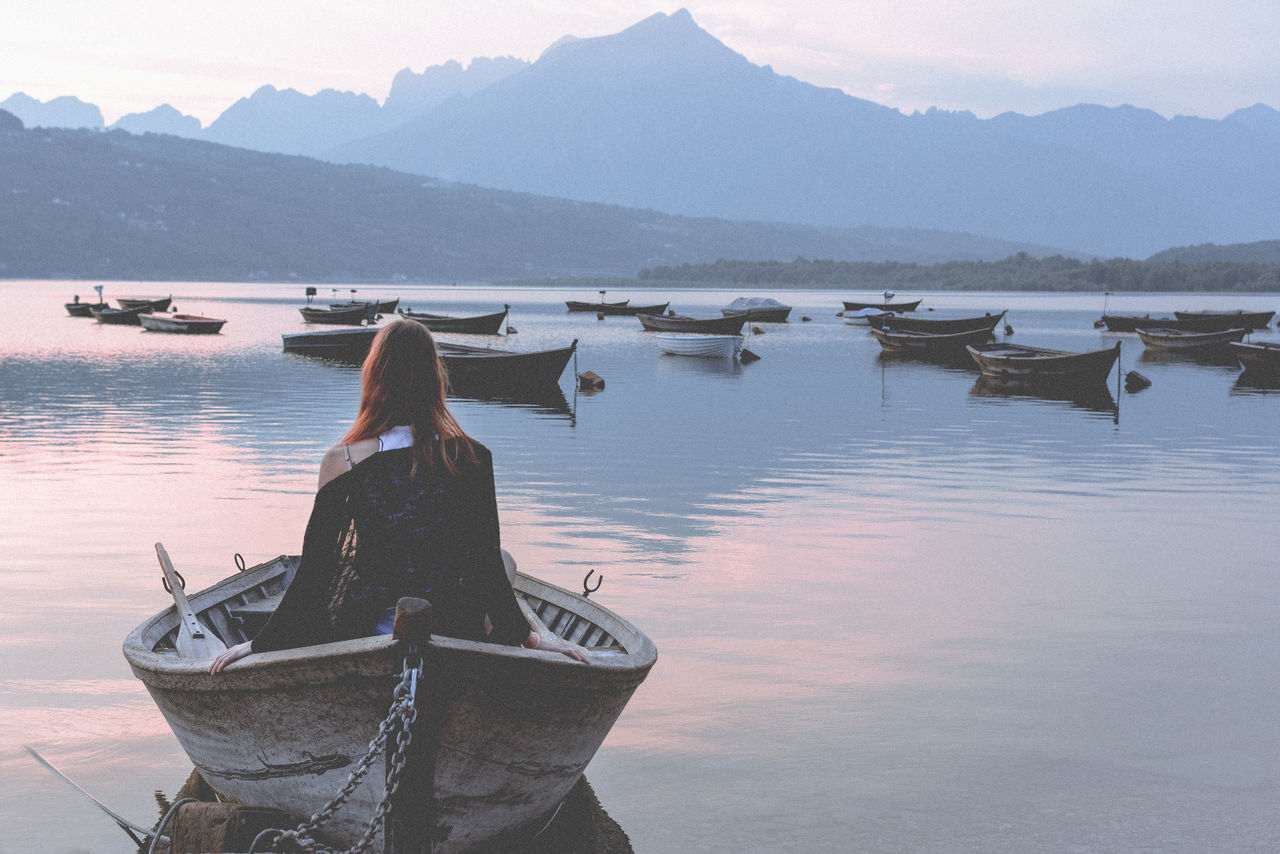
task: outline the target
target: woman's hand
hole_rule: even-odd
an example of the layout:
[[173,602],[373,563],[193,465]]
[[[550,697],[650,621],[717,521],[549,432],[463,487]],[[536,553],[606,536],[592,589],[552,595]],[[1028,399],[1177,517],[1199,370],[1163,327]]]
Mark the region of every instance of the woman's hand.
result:
[[591,664],[586,652],[581,646],[561,638],[552,632],[541,634],[532,631],[524,645],[530,648],[559,653],[585,664]]
[[213,659],[209,669],[209,674],[216,674],[220,672],[228,665],[248,655],[252,652],[251,641],[247,641],[233,647],[226,649]]

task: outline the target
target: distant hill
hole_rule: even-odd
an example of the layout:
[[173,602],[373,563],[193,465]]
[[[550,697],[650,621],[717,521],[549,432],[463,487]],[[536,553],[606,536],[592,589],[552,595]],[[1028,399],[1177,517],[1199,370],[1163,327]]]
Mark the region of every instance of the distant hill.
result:
[[1280,264],[1280,240],[1270,240],[1250,243],[1219,246],[1211,243],[1192,246],[1172,248],[1155,254],[1149,260],[1156,262],[1185,262],[1189,263],[1218,261],[1223,262],[1269,264]]
[[447,183],[369,166],[341,166],[301,157],[262,153],[164,135],[36,129],[0,134],[0,278],[66,278],[356,281],[360,280],[477,280],[586,275],[633,275],[641,268],[721,258],[790,259],[799,255],[848,259],[940,260],[953,257],[998,258],[1023,250],[1045,255],[1053,250],[971,236],[909,229],[834,229],[692,218]]

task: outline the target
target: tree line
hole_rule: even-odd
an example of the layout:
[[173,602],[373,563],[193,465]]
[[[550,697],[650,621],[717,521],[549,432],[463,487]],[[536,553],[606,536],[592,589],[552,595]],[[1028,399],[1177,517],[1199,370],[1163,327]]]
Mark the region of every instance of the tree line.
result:
[[1019,253],[997,261],[954,261],[932,264],[896,262],[859,262],[798,258],[788,262],[719,260],[713,263],[653,267],[640,270],[637,279],[649,284],[768,286],[804,288],[833,287],[862,290],[1093,291],[1174,292],[1178,291],[1237,292],[1280,292],[1280,264],[1213,260],[1195,262],[1140,260],[1123,258],[1083,260],[1056,255],[1042,259]]

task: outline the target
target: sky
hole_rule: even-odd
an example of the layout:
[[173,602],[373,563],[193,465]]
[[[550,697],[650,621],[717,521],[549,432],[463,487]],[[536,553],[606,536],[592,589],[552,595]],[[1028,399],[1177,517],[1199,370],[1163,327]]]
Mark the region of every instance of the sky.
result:
[[[831,87],[907,112],[932,108],[970,111],[983,118],[1010,111],[1033,115],[1079,103],[1139,106],[1163,114],[1217,118],[1259,102],[1280,108],[1280,5],[1273,0],[865,0],[692,0],[684,5],[702,28],[751,61],[812,84]],[[594,37],[618,32],[654,13],[682,9],[634,0],[475,0],[454,4],[387,0],[43,0],[8,4],[0,32],[0,101],[19,91],[43,101],[69,94],[99,106],[107,122],[166,103],[208,125],[231,104],[265,84],[311,93],[327,88],[367,93],[382,102],[396,72],[485,56],[512,56],[532,60],[561,36]]]

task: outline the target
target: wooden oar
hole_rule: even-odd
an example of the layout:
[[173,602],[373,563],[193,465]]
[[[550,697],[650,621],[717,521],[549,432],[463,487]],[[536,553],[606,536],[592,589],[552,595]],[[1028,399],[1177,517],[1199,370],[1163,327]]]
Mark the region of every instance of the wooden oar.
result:
[[187,598],[167,553],[161,543],[156,543],[155,548],[164,575],[172,594],[179,619],[179,623],[176,647],[181,657],[201,660],[210,659],[227,649],[226,645],[199,621]]
[[[153,831],[147,829],[121,816],[109,808],[61,771],[54,766],[34,749],[27,745],[23,745],[28,753],[51,772],[70,785],[108,816],[140,847],[146,844],[146,840],[154,835]],[[169,838],[161,836],[161,840],[167,843]]]

